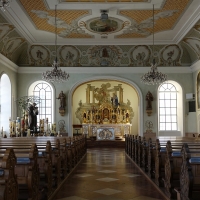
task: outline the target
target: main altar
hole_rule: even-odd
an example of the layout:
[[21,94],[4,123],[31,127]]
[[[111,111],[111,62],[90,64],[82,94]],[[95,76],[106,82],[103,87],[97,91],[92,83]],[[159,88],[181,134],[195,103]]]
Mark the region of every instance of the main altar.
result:
[[132,122],[134,115],[130,102],[127,98],[127,103],[123,103],[123,89],[121,83],[116,86],[112,87],[110,83],[106,83],[102,84],[100,88],[90,85],[92,84],[87,84],[86,93],[86,102],[82,104],[82,100],[79,101],[79,106],[76,111],[76,117],[82,125],[82,130],[83,134],[94,137],[98,140],[115,140],[115,136],[122,136],[126,134],[130,134],[131,130]]

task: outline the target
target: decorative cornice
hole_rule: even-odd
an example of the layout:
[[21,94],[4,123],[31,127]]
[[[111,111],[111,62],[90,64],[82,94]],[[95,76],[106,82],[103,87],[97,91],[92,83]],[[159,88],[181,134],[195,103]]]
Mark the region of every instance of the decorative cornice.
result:
[[196,62],[190,67],[193,73],[194,72],[200,70],[200,60],[199,60]]
[[0,53],[0,63],[2,64],[8,68],[16,72],[17,72],[19,67],[14,63],[6,57]]
[[188,9],[188,11],[187,12],[191,14],[189,14],[185,15],[185,19],[182,18],[181,20],[186,20],[186,22],[184,26],[182,26],[182,28],[177,25],[177,29],[178,28],[180,29],[178,33],[176,34],[171,42],[172,43],[178,44],[186,35],[193,27],[198,21],[199,20],[200,12],[200,4],[196,9],[196,10],[191,13]]
[[[150,70],[150,67],[62,67],[60,68],[70,74],[82,74],[84,73],[89,74],[93,73],[102,74],[116,74],[136,73],[144,73]],[[177,66],[179,67],[158,67],[158,70],[164,73],[192,73],[192,71],[190,67],[183,67]],[[51,69],[51,67],[19,67],[18,69],[18,73],[29,73],[29,74],[33,73],[35,74],[44,72],[47,70]]]

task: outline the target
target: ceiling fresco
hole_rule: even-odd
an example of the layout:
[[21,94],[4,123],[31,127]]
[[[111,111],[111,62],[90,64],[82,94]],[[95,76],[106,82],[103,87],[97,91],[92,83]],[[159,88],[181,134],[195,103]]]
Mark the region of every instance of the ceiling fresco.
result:
[[[152,18],[152,10],[148,10],[142,9],[138,10],[130,9],[116,9],[116,15],[115,19],[110,16],[109,20],[104,21],[100,20],[100,17],[93,17],[93,10],[83,10],[79,9],[75,10],[57,10],[57,16],[58,34],[60,37],[75,38],[91,38],[95,37],[94,32],[98,34],[104,33],[109,34],[118,32],[119,33],[112,36],[115,38],[137,38],[146,37],[152,34],[153,21]],[[178,20],[192,0],[167,0],[164,2],[164,6],[159,9],[155,10],[155,32],[160,32],[172,29],[176,24]],[[35,26],[38,30],[42,30],[54,33],[55,18],[55,14],[54,10],[48,9],[44,1],[39,0],[35,1],[20,0],[21,4],[29,17],[30,17]],[[84,18],[89,15],[90,16],[89,20],[84,20]],[[143,1],[133,1],[136,2],[145,2]],[[112,9],[115,9],[114,4]],[[84,1],[85,3],[91,1]],[[117,2],[115,1],[109,1],[112,2]],[[120,17],[123,16],[123,19]],[[87,32],[85,29],[86,26]]]
[[[159,67],[172,66],[188,66],[200,59],[200,16],[195,18],[196,22],[191,18],[195,6],[199,12],[200,0],[150,0],[144,1],[136,0],[131,3],[136,7],[142,5],[141,9],[125,9],[120,2],[121,8],[117,7],[118,3],[111,5],[108,10],[109,19],[103,21],[99,19],[101,4],[97,3],[99,7],[97,15],[93,14],[97,11],[90,4],[96,5],[95,1],[89,1],[85,0],[80,6],[84,8],[84,2],[89,9],[72,9],[73,3],[67,4],[64,0],[57,0],[58,4],[63,6],[58,9],[57,18],[58,29],[57,33],[58,37],[58,54],[60,65],[64,67],[94,67],[98,66],[105,67],[141,67],[150,66],[154,56]],[[9,8],[4,12],[0,12],[0,53],[18,65],[31,67],[50,66],[55,58],[55,33],[55,12],[54,8],[55,4],[54,0],[40,0],[33,1],[25,0],[11,1],[16,7]],[[186,26],[186,22],[184,16],[188,12],[192,13],[186,17],[190,20],[190,28],[185,34],[179,42],[161,42],[159,36],[164,35],[167,41],[172,41],[167,37],[173,34],[165,30],[179,28],[179,32],[183,33],[183,25]],[[152,46],[152,3],[158,2],[155,11],[155,42],[154,53]],[[138,42],[134,44],[134,37]],[[145,42],[148,37],[150,42]],[[64,6],[68,4],[69,9]],[[114,40],[114,44],[109,43]],[[24,24],[23,20],[27,21]],[[13,15],[14,13],[19,15]]]

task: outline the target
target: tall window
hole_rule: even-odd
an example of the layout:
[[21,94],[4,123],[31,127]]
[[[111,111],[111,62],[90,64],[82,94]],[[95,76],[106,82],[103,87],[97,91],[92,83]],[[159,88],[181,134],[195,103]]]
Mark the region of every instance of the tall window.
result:
[[3,74],[0,78],[0,128],[2,129],[3,126],[3,129],[8,135],[9,131],[9,119],[11,116],[11,83],[9,77],[5,74]]
[[48,118],[48,122],[51,123],[53,123],[53,114],[54,110],[53,95],[53,90],[51,86],[51,85],[44,81],[37,81],[32,84],[29,89],[29,95],[32,95],[40,97],[41,101],[41,102],[38,106],[39,113],[37,117],[37,120],[38,124],[40,119],[44,119]]
[[175,86],[171,83],[163,83],[159,88],[159,130],[162,131],[177,131],[178,129],[177,110],[177,90]]

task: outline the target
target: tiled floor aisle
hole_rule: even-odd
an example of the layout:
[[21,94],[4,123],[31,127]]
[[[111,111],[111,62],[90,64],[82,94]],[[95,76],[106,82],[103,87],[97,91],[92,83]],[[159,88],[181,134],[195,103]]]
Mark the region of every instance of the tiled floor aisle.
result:
[[144,176],[125,155],[124,150],[125,149],[102,148],[100,149],[89,149],[86,156],[66,182],[60,190],[57,195],[55,199],[64,200],[151,200],[164,199],[163,197],[156,189]]

